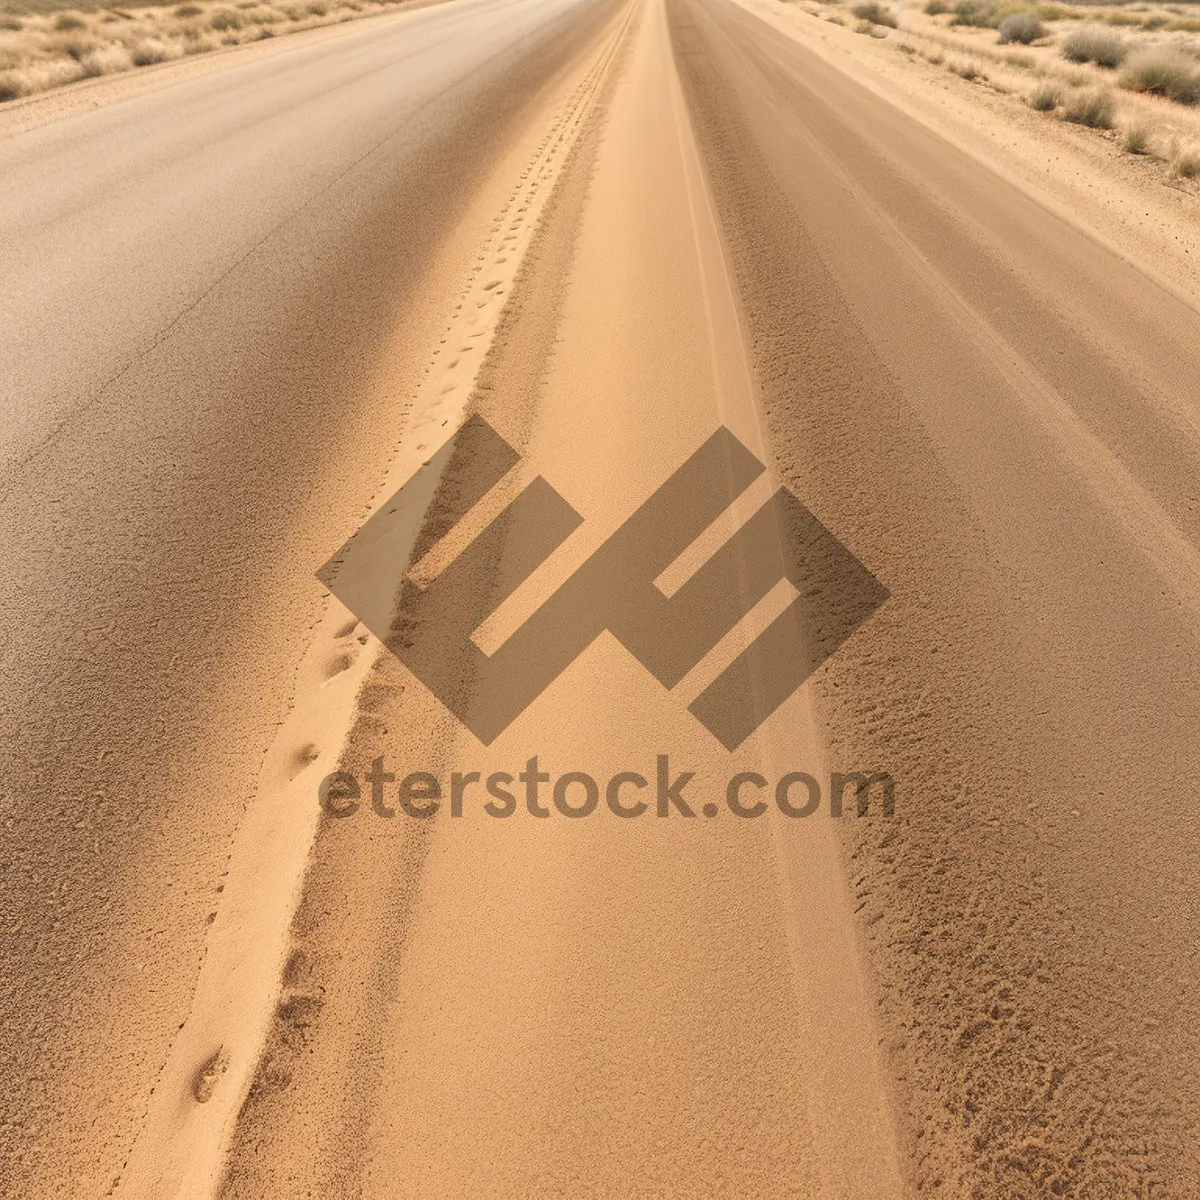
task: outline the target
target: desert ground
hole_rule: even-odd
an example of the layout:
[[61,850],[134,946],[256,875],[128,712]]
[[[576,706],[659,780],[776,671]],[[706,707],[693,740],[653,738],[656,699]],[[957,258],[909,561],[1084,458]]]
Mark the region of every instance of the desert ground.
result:
[[1200,1196],[1200,823],[1200,202],[1197,28],[1190,6],[862,5],[783,0],[450,0],[415,5],[228,6],[112,9],[36,4],[0,22],[0,413],[0,823],[0,1194],[15,1197],[425,1197],[1182,1198]]

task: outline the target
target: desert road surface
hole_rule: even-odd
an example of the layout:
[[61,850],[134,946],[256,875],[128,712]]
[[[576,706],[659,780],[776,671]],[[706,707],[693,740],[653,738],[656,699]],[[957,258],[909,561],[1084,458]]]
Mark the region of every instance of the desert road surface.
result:
[[135,84],[95,81],[0,109],[0,1190],[5,1197],[418,1197],[1185,1198],[1200,1192],[1200,286],[1194,254],[1156,257],[1061,192],[998,158],[938,99],[925,105],[858,58],[855,35],[776,0],[448,0],[150,71]]

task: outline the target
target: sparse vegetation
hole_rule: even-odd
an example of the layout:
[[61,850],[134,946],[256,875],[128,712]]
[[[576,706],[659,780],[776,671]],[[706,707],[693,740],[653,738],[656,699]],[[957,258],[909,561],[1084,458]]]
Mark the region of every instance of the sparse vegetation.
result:
[[1178,49],[1165,46],[1138,51],[1129,58],[1121,75],[1120,84],[1129,90],[1160,95],[1182,104],[1192,105],[1200,102],[1200,63]]
[[129,50],[131,60],[135,66],[146,66],[168,61],[179,56],[179,51],[161,39],[147,38],[134,43]]
[[986,80],[987,76],[976,59],[965,58],[948,60],[947,65],[951,71],[970,83],[978,79]]
[[1062,103],[1063,89],[1061,85],[1055,81],[1044,79],[1037,83],[1027,97],[1027,104],[1036,111],[1043,112],[1053,111]]
[[242,14],[236,10],[225,8],[216,11],[209,16],[209,25],[215,30],[222,32],[241,29],[244,23]]
[[1084,88],[1071,91],[1063,100],[1063,116],[1065,120],[1092,128],[1111,129],[1114,125],[1115,100],[1111,91],[1105,88]]
[[1020,42],[1021,46],[1029,46],[1039,38],[1046,36],[1046,28],[1038,18],[1037,13],[1029,12],[1012,12],[1000,24],[1000,45],[1005,46],[1013,42]]
[[81,61],[88,53],[98,48],[99,43],[95,39],[85,36],[74,35],[51,40],[46,43],[46,48],[54,55],[72,59],[77,62]]
[[897,20],[892,10],[876,2],[872,2],[858,5],[852,10],[855,17],[870,24],[892,28],[897,28]]
[[[1124,154],[1158,162],[1166,175],[1175,180],[1200,179],[1200,120],[1171,106],[1121,96],[1113,85],[1200,108],[1200,38],[1147,34],[1148,26],[1175,23],[1170,13],[1183,14],[1183,9],[1147,10],[1144,6],[1115,13],[1077,4],[1057,8],[1024,0],[928,0],[923,11],[930,16],[950,14],[950,21],[931,22],[916,14],[905,25],[904,38],[898,44],[906,56],[940,66],[968,81],[985,82],[993,93],[1015,93],[1029,109],[1098,131],[1116,131],[1111,140]],[[1007,42],[1022,43],[1011,32],[1055,19],[1070,20],[1071,26],[1053,45],[1034,37],[1026,49],[1006,47]],[[1002,29],[999,46],[988,46],[975,30],[991,24]]]
[[350,20],[359,14],[380,13],[405,0],[315,0],[311,3],[272,4],[267,0],[183,0],[168,0],[146,7],[93,9],[106,0],[83,0],[84,12],[70,6],[82,0],[21,0],[21,15],[0,15],[0,104],[78,81],[113,74],[275,36],[285,21],[288,32]]
[[1144,155],[1149,153],[1152,130],[1150,123],[1142,118],[1136,118],[1121,129],[1121,145],[1126,152],[1135,155]]
[[951,11],[953,15],[952,24],[984,28],[995,27],[999,20],[999,10],[993,0],[958,0]]
[[1031,12],[1009,14],[999,24],[999,44],[1019,43],[1027,46],[1045,36],[1046,32],[1045,28],[1036,14]]
[[1200,145],[1192,144],[1185,146],[1177,146],[1172,154],[1171,165],[1171,173],[1180,178],[1190,179],[1200,176]]
[[111,43],[98,47],[81,61],[85,77],[96,77],[104,75],[121,73],[134,67],[134,61],[127,47],[120,43]]
[[1121,65],[1129,55],[1130,45],[1128,39],[1119,33],[1096,26],[1086,26],[1067,33],[1061,45],[1061,55],[1072,62],[1081,63],[1092,62],[1102,67],[1115,68]]

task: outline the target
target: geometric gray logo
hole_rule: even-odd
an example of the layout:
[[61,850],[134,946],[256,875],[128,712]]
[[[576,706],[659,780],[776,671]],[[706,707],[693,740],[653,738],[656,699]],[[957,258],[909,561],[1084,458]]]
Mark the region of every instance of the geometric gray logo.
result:
[[[584,520],[541,476],[532,481],[437,578],[422,588],[405,575],[381,602],[369,594],[370,558],[403,554],[400,571],[436,542],[520,460],[518,454],[478,416],[470,418],[430,463],[320,569],[318,577],[484,745],[489,744],[606,629],[664,687],[671,690],[780,580],[789,580],[798,593],[785,610],[698,695],[688,709],[729,750],[735,749],[782,703],[888,598],[888,592],[856,557],[793,495],[781,488],[672,595],[667,596],[653,583],[766,469],[724,426],[715,431],[493,654],[484,654],[471,637],[483,622]],[[387,544],[386,523],[409,511],[418,511],[403,546]]]

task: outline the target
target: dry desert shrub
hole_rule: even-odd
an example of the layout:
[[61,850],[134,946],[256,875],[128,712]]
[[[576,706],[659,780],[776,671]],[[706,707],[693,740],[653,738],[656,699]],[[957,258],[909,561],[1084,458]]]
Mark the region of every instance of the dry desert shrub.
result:
[[1131,49],[1128,39],[1115,31],[1096,26],[1086,26],[1069,32],[1062,42],[1060,49],[1062,56],[1072,62],[1078,63],[1093,62],[1102,67],[1116,68],[1124,62]]
[[999,38],[1000,44],[1018,43],[1028,45],[1045,36],[1046,31],[1037,15],[1033,12],[1012,13],[1003,19],[999,26]]
[[1182,178],[1191,179],[1200,175],[1200,145],[1194,143],[1189,145],[1176,147],[1171,160],[1171,171],[1173,175]]
[[130,57],[134,65],[140,67],[169,61],[182,55],[182,49],[178,44],[159,38],[148,37],[139,39],[131,44],[129,48]]
[[948,69],[968,82],[972,82],[978,79],[987,80],[987,75],[982,69],[978,61],[971,59],[957,59],[948,59],[946,64]]
[[1121,75],[1121,85],[1130,90],[1160,95],[1182,104],[1192,105],[1200,102],[1200,64],[1179,49],[1166,45],[1142,50],[1130,56]]
[[84,77],[84,70],[80,63],[69,59],[54,59],[30,62],[19,68],[5,72],[0,80],[0,98],[14,99],[73,82]]
[[100,43],[93,37],[82,35],[74,34],[68,36],[50,39],[44,43],[44,50],[50,57],[69,58],[79,62],[90,53],[99,47]]
[[1121,146],[1128,153],[1136,155],[1143,155],[1149,153],[1152,133],[1152,127],[1149,121],[1138,116],[1121,128]]
[[278,23],[284,19],[283,14],[269,7],[261,5],[256,5],[244,10],[244,20],[260,25],[268,25]]
[[54,20],[53,27],[56,31],[63,32],[79,31],[87,28],[87,22],[77,14],[71,13],[62,13]]
[[1073,90],[1063,101],[1063,115],[1065,120],[1092,128],[1105,129],[1113,129],[1115,101],[1111,90],[1103,88],[1086,88]]
[[953,14],[951,24],[985,28],[995,27],[999,20],[998,6],[991,0],[958,0],[951,10]]
[[223,8],[212,12],[209,17],[209,23],[212,29],[222,32],[232,31],[241,29],[244,23],[243,15],[235,9]]
[[873,25],[885,26],[891,28],[897,28],[897,20],[891,9],[875,2],[857,5],[852,11],[854,16]]
[[1031,90],[1027,97],[1027,104],[1036,111],[1047,112],[1055,110],[1062,103],[1063,95],[1063,88],[1061,84],[1053,80],[1043,79]]
[[189,56],[208,52],[217,48],[222,43],[216,38],[203,33],[197,33],[193,36],[189,35],[183,42],[183,54]]
[[101,45],[87,54],[80,62],[86,77],[96,77],[104,75],[120,73],[130,69],[135,65],[129,50],[123,43],[114,42]]

